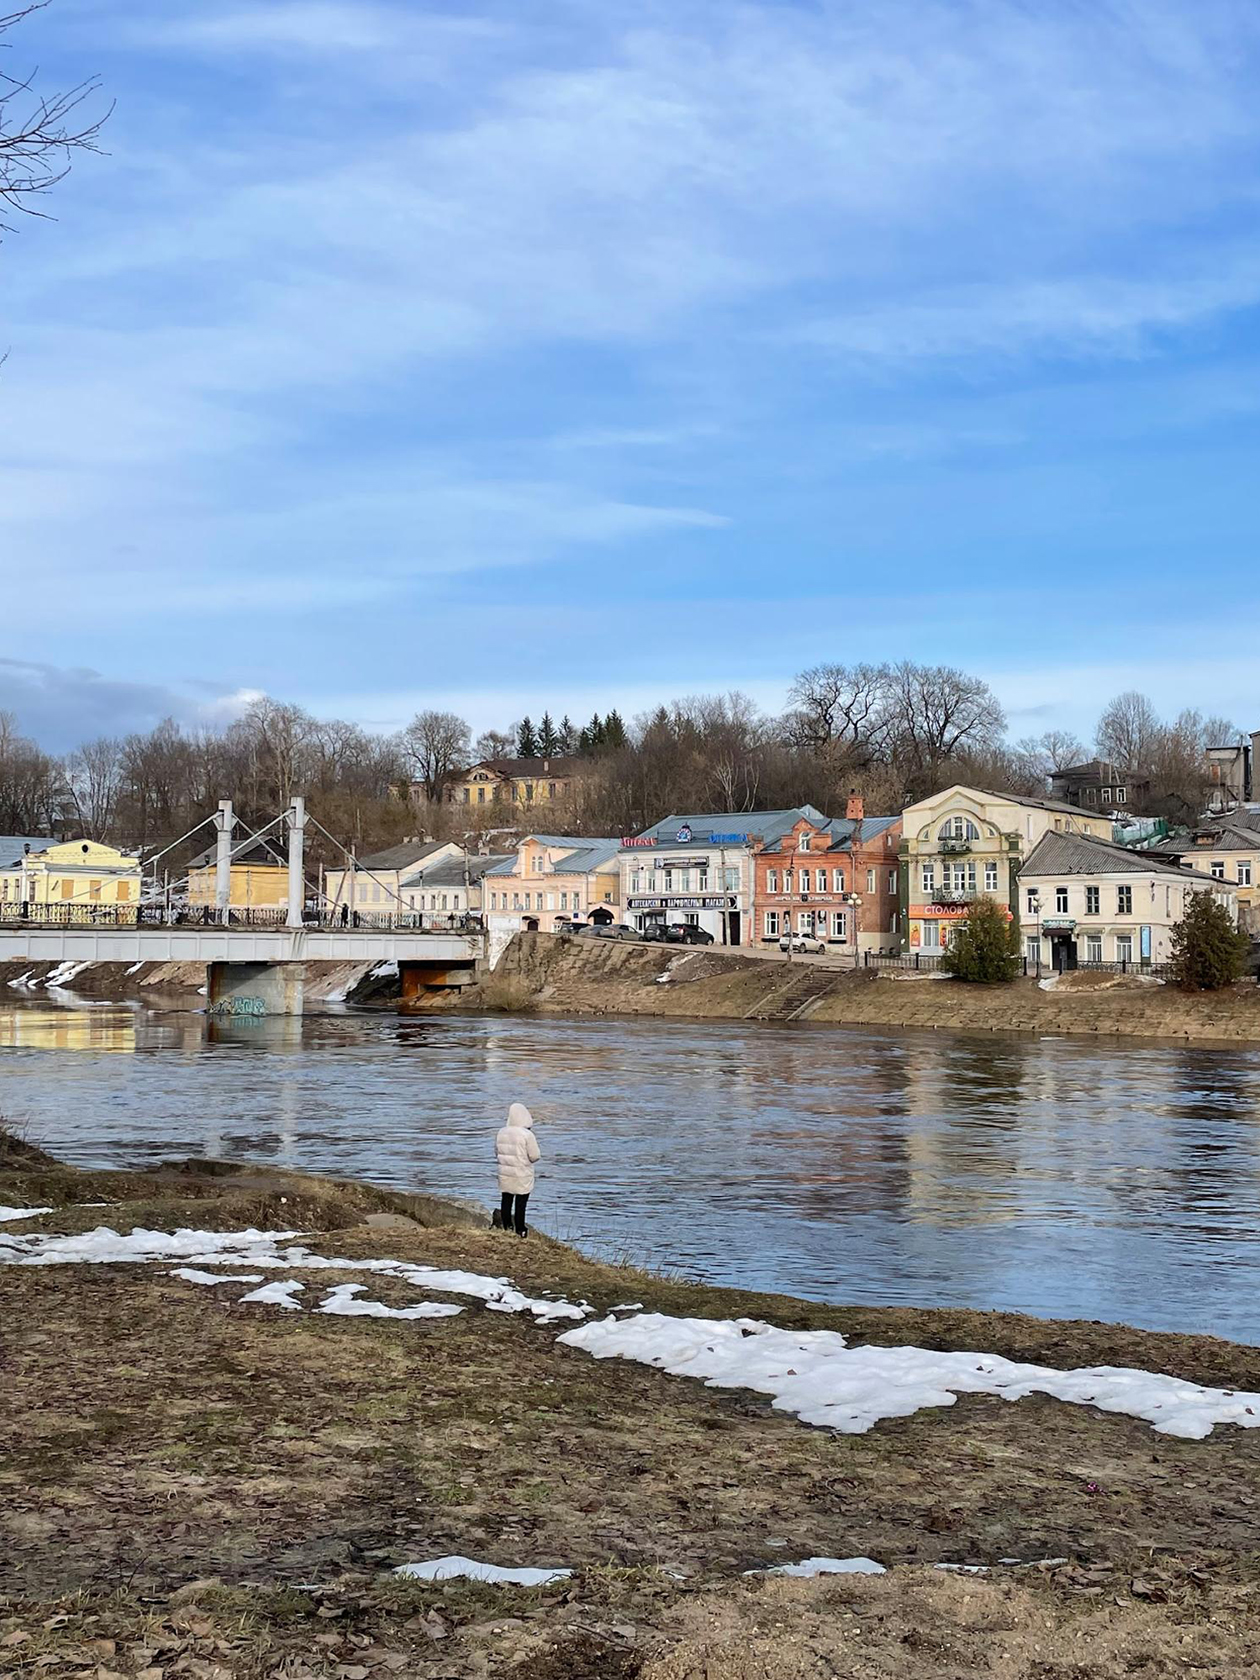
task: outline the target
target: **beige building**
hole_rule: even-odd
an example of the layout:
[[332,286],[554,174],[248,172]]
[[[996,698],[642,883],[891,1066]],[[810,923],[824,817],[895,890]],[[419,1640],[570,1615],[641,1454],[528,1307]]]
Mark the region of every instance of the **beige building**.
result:
[[[288,910],[288,875],[287,860],[264,841],[246,847],[233,857],[230,866],[229,906],[233,909],[260,910]],[[188,869],[188,903],[194,907],[214,906],[216,902],[216,847],[210,847],[193,860]]]
[[49,841],[23,842],[23,849],[14,856],[0,856],[0,916],[40,915],[51,921],[89,922],[105,913],[111,921],[134,918],[141,895],[141,871],[139,858],[98,842],[78,840],[59,843]]
[[590,765],[582,760],[571,758],[485,759],[452,776],[445,784],[444,797],[448,803],[477,806],[505,803],[526,807],[548,804],[568,798],[577,784],[590,776]]
[[430,863],[402,881],[400,890],[410,912],[427,920],[481,915],[483,910],[483,885],[485,873],[501,864],[512,862],[513,854],[479,855],[458,851],[454,857],[444,857]]
[[1236,813],[1198,828],[1179,854],[1181,865],[1235,886],[1241,924],[1248,931],[1260,933],[1260,814],[1251,815],[1256,827],[1243,820],[1244,814]]
[[1170,933],[1195,893],[1207,891],[1238,920],[1237,887],[1205,872],[1188,870],[1146,854],[1071,832],[1047,832],[1036,845],[1020,870],[1020,921],[1024,953],[1030,960],[1059,971],[1102,964],[1141,968],[1167,962],[1171,956]]
[[486,872],[483,882],[483,915],[487,930],[490,963],[494,964],[512,936],[519,931],[552,931],[563,926],[597,921],[612,922],[619,919],[621,904],[619,855],[621,840],[539,835],[525,836],[515,855]]
[[945,949],[950,925],[966,916],[970,903],[987,896],[1007,906],[1014,917],[1019,913],[1018,887],[1021,865],[1044,834],[1062,832],[1088,835],[1110,842],[1112,833],[1111,819],[1066,804],[983,791],[957,784],[904,810],[899,863],[900,923],[904,950],[932,955]]
[[324,881],[325,911],[336,916],[340,911],[361,915],[396,915],[408,913],[408,905],[402,882],[416,875],[420,868],[462,854],[457,842],[424,841],[416,839],[356,859],[353,867],[327,870]]

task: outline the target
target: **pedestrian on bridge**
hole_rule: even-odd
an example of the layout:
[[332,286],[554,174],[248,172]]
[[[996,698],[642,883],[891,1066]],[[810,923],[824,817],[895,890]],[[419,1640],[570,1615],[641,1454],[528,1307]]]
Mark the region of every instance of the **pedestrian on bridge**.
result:
[[515,1102],[510,1106],[506,1123],[497,1133],[495,1145],[501,1203],[492,1220],[494,1227],[515,1231],[517,1236],[523,1238],[527,1235],[526,1206],[535,1183],[535,1163],[540,1159],[541,1151],[532,1130],[535,1120],[525,1104]]

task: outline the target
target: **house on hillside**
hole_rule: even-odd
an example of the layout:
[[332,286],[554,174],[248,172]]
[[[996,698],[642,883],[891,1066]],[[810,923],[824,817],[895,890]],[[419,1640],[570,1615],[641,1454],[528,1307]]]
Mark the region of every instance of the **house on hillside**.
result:
[[582,758],[548,758],[511,758],[483,760],[451,775],[444,784],[444,798],[448,803],[471,806],[507,803],[527,807],[567,800],[581,781],[589,778],[593,767]]
[[1249,932],[1260,933],[1260,818],[1254,822],[1247,820],[1253,814],[1243,812],[1200,826],[1177,848],[1179,865],[1208,875],[1214,880],[1232,883],[1236,889],[1240,924]]
[[847,953],[882,950],[899,941],[898,862],[902,821],[901,816],[866,816],[861,798],[850,798],[845,818],[827,820],[801,817],[788,830],[760,843],[754,853],[753,915],[755,940],[774,943],[788,930],[825,939]]
[[1020,865],[1047,831],[1085,833],[1108,842],[1112,839],[1111,819],[1067,804],[986,791],[956,785],[908,807],[903,814],[899,866],[899,904],[903,949],[937,954],[947,945],[949,924],[966,916],[970,904],[979,897],[993,898],[1017,916]]
[[1050,780],[1052,800],[1086,811],[1122,813],[1143,803],[1149,795],[1150,784],[1148,779],[1131,775],[1112,763],[1095,759],[1082,764],[1063,768],[1052,773]]
[[134,920],[141,895],[141,866],[138,857],[99,842],[84,840],[61,842],[22,839],[20,851],[0,853],[0,914],[39,916],[55,922],[90,922],[106,912],[109,920]]
[[1103,963],[1140,968],[1167,962],[1171,954],[1170,935],[1193,893],[1207,891],[1238,920],[1238,888],[1206,872],[1192,870],[1077,832],[1045,832],[1021,866],[1019,877],[1019,917],[1025,955],[1032,961],[1061,971]]

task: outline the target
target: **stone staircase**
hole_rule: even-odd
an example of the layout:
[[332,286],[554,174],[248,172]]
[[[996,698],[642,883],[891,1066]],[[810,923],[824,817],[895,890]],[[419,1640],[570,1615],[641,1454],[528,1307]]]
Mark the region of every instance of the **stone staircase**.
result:
[[836,970],[824,970],[808,965],[794,966],[786,980],[779,978],[774,986],[743,1015],[745,1019],[772,1021],[791,1021],[805,1019],[814,1012],[843,976]]

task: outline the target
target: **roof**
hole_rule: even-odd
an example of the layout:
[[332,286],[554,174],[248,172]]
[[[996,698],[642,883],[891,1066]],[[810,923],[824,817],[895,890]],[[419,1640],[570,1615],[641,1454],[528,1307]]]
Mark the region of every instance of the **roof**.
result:
[[[813,806],[807,804],[795,808],[767,811],[673,814],[644,830],[637,838],[652,838],[667,843],[670,848],[705,847],[722,843],[712,840],[712,834],[753,835],[763,839],[776,838],[789,831],[803,818],[825,827],[830,820]],[[693,838],[681,841],[675,837],[681,828],[691,829]]]
[[913,803],[906,810],[914,810],[926,804],[937,805],[949,795],[965,795],[1002,801],[1030,808],[1046,810],[1067,815],[1078,821],[1084,818],[1094,820],[1106,820],[1101,814],[1083,810],[1079,807],[1062,801],[1018,795],[1001,791],[981,789],[965,784],[954,784],[947,788]]
[[413,840],[404,842],[376,853],[357,858],[354,866],[362,869],[388,871],[399,870],[412,867],[441,849],[450,842],[422,842]]
[[452,858],[443,858],[401,881],[400,887],[461,887],[468,883],[476,883],[489,871],[504,861],[513,861],[513,854],[459,856]]
[[[287,857],[264,839],[233,852],[232,865],[287,867]],[[216,857],[216,847],[212,845],[192,859],[187,867],[191,870],[215,865]]]
[[1230,817],[1219,822],[1201,825],[1179,846],[1180,856],[1192,855],[1196,851],[1231,851],[1244,850],[1254,852],[1260,845],[1260,829]]
[[1052,831],[1041,837],[1019,869],[1021,877],[1113,874],[1120,875],[1154,875],[1174,878],[1191,883],[1199,882],[1214,889],[1230,885],[1208,874],[1166,862],[1149,853],[1141,853],[1081,834]]
[[[549,849],[562,851],[565,856],[555,862],[548,873],[587,873],[618,853],[621,848],[621,841],[603,837],[568,837],[531,833],[522,838],[522,845],[531,840],[541,844]],[[511,875],[515,872],[519,858],[519,851],[492,867],[486,873]],[[587,862],[578,867],[571,862],[576,853],[591,854],[596,852],[604,854],[597,861]]]
[[40,852],[59,842],[49,837],[10,835],[0,836],[0,868],[11,867],[21,860],[28,846],[32,852]]
[[1093,780],[1102,783],[1124,783],[1131,779],[1132,773],[1125,771],[1113,763],[1096,758],[1077,765],[1068,766],[1055,770],[1051,774],[1051,781],[1063,778],[1073,778],[1081,780]]
[[453,772],[450,779],[457,781],[470,775],[478,769],[484,769],[504,778],[542,778],[571,775],[578,772],[581,767],[581,761],[573,757],[554,756],[547,758],[541,756],[533,758],[515,758],[485,759],[477,761],[461,771]]
[[601,868],[617,857],[621,849],[621,840],[604,840],[593,841],[553,864],[553,874],[586,874]]

